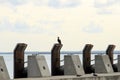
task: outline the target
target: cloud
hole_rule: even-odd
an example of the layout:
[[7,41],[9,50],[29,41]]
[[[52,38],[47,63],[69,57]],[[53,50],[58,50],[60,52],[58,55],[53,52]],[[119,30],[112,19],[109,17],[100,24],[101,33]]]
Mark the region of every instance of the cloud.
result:
[[3,19],[3,21],[1,21],[0,26],[0,31],[4,32],[5,31],[17,32],[21,32],[19,33],[24,32],[25,32],[29,31],[27,27],[29,27],[23,22],[18,22],[17,20],[15,24],[9,23],[11,22],[7,19]]
[[15,6],[25,4],[27,0],[22,1],[24,0],[20,1],[22,0],[0,0],[0,4],[6,4],[7,3]]
[[59,8],[70,7],[75,7],[79,5],[80,5],[80,1],[78,0],[50,0],[48,4],[50,4],[48,5],[55,8]]
[[113,14],[113,11],[106,9],[102,8],[104,9],[100,9],[97,13],[101,15],[106,15]]
[[17,22],[13,25],[13,29],[11,29],[11,31],[23,33],[24,31],[25,33],[29,32],[29,28],[27,24],[23,22],[15,21]]
[[82,29],[84,32],[89,33],[102,33],[103,31],[103,30],[99,25],[94,23],[90,23],[90,24]]
[[79,0],[67,0],[64,4],[63,2],[63,6],[68,7],[75,7],[80,5],[81,1]]
[[7,20],[9,19],[4,19],[6,18],[2,19],[1,23],[0,24],[0,31],[2,31],[6,30],[6,31],[12,28],[12,24]]
[[[0,35],[2,40],[1,44],[4,45],[8,45],[8,42],[11,46],[7,47],[9,50],[13,44],[14,43],[21,42],[25,42],[32,46],[33,47],[29,49],[31,50],[35,49],[39,50],[41,44],[43,50],[49,50],[54,42],[56,42],[56,37],[59,35],[66,47],[62,50],[71,50],[79,48],[80,44],[83,47],[84,44],[89,43],[94,43],[102,48],[102,46],[111,42],[120,43],[119,41],[120,39],[118,33],[119,35],[119,27],[120,23],[119,21],[120,15],[119,11],[120,7],[117,3],[111,6],[107,7],[100,7],[98,8],[94,6],[94,0],[66,0],[59,0],[54,2],[56,3],[49,2],[50,0],[28,0],[24,3],[19,2],[12,4],[11,5],[10,1],[8,5],[8,0],[5,2],[0,3],[0,12],[1,10],[0,17]],[[1,48],[1,50],[6,50],[6,48]],[[113,15],[117,13],[119,15]],[[105,15],[99,15],[101,14],[107,14]],[[102,41],[100,43],[99,39],[100,40]],[[71,46],[71,42],[73,42],[72,44]],[[47,45],[47,49],[46,48]]]
[[56,21],[49,21],[45,20],[44,22],[44,20],[36,22],[36,24],[32,25],[28,24],[27,22],[19,21],[18,20],[13,23],[11,23],[11,21],[9,19],[5,18],[1,21],[0,26],[0,31],[5,32],[3,31],[7,31],[19,33],[25,33],[40,34],[47,34],[52,35],[57,33],[61,31],[61,27],[60,29],[62,22]]
[[114,15],[119,14],[120,14],[120,9],[119,11],[120,7],[120,0],[95,0],[94,5],[94,7],[98,9],[98,14],[101,14],[99,15],[104,14],[102,15],[107,14],[116,14]]
[[15,7],[21,5],[32,3],[35,5],[40,6],[47,6],[55,8],[61,8],[68,7],[66,8],[78,6],[80,4],[80,0],[1,0],[0,3],[1,4],[7,4],[5,3],[10,4]]
[[59,0],[52,0],[50,1],[49,1],[48,5],[56,8],[60,7],[60,3]]
[[95,0],[95,6],[96,8],[107,7],[118,4],[120,4],[120,0]]

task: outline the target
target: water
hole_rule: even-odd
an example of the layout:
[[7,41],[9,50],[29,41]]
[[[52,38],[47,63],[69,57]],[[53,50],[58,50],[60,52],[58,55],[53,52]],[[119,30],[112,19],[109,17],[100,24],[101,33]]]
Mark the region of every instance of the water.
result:
[[[6,64],[11,80],[13,77],[13,54],[12,53],[6,54],[7,53],[1,54],[0,52],[0,56],[3,56],[5,61],[5,65]],[[48,53],[46,53],[44,52],[44,55],[43,52],[41,53],[39,53],[39,55],[43,55],[45,56],[49,69],[51,69],[51,55]],[[63,52],[65,53],[61,54],[61,60],[65,59],[64,58],[64,55],[69,55],[67,54],[72,55],[79,55],[81,62],[82,62],[82,55],[79,51],[78,53],[76,52],[77,53],[73,52]],[[94,64],[94,59],[93,61],[94,58],[96,54],[92,54],[91,56],[91,60],[93,60],[91,63],[92,64]],[[25,62],[27,61],[27,57],[28,55],[32,55],[32,53],[28,53],[30,54],[25,54]],[[114,59],[116,59],[118,54],[114,54]],[[61,65],[64,65],[64,62],[61,62]],[[117,63],[117,60],[115,60],[114,63]],[[27,63],[25,63],[25,67],[26,65],[27,67]]]

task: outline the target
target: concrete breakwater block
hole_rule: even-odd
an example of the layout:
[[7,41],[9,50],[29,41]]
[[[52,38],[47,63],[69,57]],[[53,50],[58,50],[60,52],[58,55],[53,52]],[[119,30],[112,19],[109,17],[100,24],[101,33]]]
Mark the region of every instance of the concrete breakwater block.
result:
[[109,58],[108,55],[95,55],[95,72],[98,73],[113,73],[113,69]]
[[1,55],[0,58],[0,80],[10,80],[10,78],[8,72],[8,71],[5,64],[4,59]]
[[65,55],[64,58],[64,74],[67,75],[84,75],[85,73],[83,69],[83,65],[82,67],[81,62],[78,55]]
[[51,76],[48,66],[46,60],[44,56],[37,56],[39,55],[35,56],[37,55],[31,55],[33,56],[28,56],[28,77],[46,77]]
[[120,55],[118,55],[118,62],[117,66],[118,68],[118,72],[120,72]]

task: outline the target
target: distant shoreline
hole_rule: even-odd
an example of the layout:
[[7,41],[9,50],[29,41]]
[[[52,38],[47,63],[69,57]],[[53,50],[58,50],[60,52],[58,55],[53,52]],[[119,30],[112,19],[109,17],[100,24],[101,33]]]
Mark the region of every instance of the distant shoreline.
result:
[[[26,51],[25,54],[51,54],[51,52],[45,52],[33,51],[29,51],[31,52]],[[61,51],[61,54],[82,54],[82,51]],[[105,54],[107,52],[103,51],[91,51],[91,54]],[[13,54],[13,52],[0,52],[0,54]],[[114,51],[114,54],[120,54],[120,51]]]

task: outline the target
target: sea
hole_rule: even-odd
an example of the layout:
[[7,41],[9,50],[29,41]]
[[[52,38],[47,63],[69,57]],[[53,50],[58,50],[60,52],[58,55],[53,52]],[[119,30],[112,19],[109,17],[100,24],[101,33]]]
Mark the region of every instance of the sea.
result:
[[[9,74],[10,78],[13,79],[13,67],[14,69],[13,65],[13,62],[14,58],[13,60],[14,54],[11,52],[0,52],[0,56],[3,56],[4,58],[5,63]],[[28,58],[27,60],[28,55],[40,55],[45,56],[47,62],[50,72],[51,72],[50,68],[51,70],[51,53],[49,52],[25,52],[25,62],[27,62]],[[81,61],[82,64],[82,51],[62,51],[60,56],[61,64],[62,65],[64,65],[64,55],[79,55],[79,57]],[[105,51],[92,51],[91,54],[92,54],[91,57],[91,64],[94,64],[95,55],[105,55]],[[115,51],[114,54],[114,62],[116,65],[117,61],[117,57],[120,53],[120,51]],[[27,67],[27,63],[25,63],[25,67]]]

